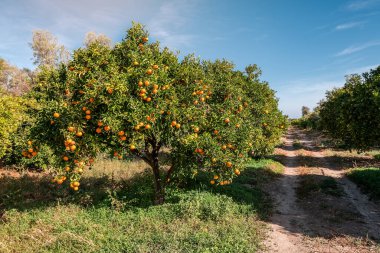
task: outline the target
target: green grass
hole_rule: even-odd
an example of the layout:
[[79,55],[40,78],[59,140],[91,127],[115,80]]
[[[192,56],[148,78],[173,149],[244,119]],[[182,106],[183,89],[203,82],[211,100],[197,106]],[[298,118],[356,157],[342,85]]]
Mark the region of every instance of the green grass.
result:
[[352,169],[347,175],[349,179],[350,179],[358,185],[364,192],[368,193],[371,198],[379,200],[380,198],[380,168],[375,168],[371,167],[373,168],[360,168]]
[[295,140],[292,145],[295,149],[299,149],[303,148],[303,146],[300,142],[299,140]]
[[314,175],[303,175],[300,179],[299,185],[296,190],[297,195],[302,199],[303,198],[307,198],[314,193],[316,193],[320,192],[329,195],[338,197],[343,195],[343,190],[338,185],[335,179],[331,177],[322,176]]
[[[276,177],[281,173],[282,165],[271,160],[252,160],[233,184],[222,187],[213,187],[208,184],[208,178],[204,175],[183,185],[179,188],[168,188],[166,196],[166,204],[159,206],[152,205],[152,187],[151,174],[140,164],[100,161],[92,173],[87,173],[82,181],[81,190],[75,194],[64,187],[53,186],[46,177],[33,177],[26,174],[22,178],[0,177],[0,252],[257,252],[265,229],[261,220],[269,216],[271,209],[270,199],[260,190],[260,184]],[[136,170],[136,173],[122,174],[123,169]]]

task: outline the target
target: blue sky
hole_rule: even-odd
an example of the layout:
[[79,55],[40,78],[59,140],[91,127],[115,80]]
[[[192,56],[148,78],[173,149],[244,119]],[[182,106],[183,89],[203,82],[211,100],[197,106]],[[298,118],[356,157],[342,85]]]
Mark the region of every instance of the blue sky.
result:
[[343,85],[346,74],[363,72],[380,64],[380,0],[287,0],[248,0],[244,1],[202,0],[142,0],[136,1],[124,0],[0,0],[0,56],[17,66],[33,68],[32,61],[32,52],[29,47],[33,30],[38,29],[48,30],[57,36],[59,41],[71,50],[82,46],[84,35],[89,31],[103,33],[112,38],[114,42],[120,41],[133,20],[145,24],[150,32],[152,39],[160,40],[164,45],[181,52],[181,55],[192,53],[205,59],[225,58],[234,62],[237,69],[243,69],[246,65],[256,63],[263,69],[262,79],[268,81],[280,100],[280,109],[292,117],[299,116],[303,105],[313,108],[324,96],[326,90]]

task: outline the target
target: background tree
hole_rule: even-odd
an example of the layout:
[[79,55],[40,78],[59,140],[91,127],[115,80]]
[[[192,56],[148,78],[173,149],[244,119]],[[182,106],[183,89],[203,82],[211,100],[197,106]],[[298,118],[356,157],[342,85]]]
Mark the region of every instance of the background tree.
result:
[[41,30],[33,31],[33,35],[32,42],[30,45],[33,51],[34,60],[34,64],[39,66],[50,67],[55,67],[61,62],[67,62],[70,56],[70,55],[66,48],[58,43],[58,39],[48,31]]
[[8,62],[0,58],[0,87],[5,91],[9,93],[16,95],[20,95],[25,93],[30,90],[32,83],[34,74],[28,69],[20,69],[15,66],[10,65]]
[[380,67],[377,68],[361,75],[351,75],[347,77],[345,85],[341,88],[337,88],[327,92],[325,100],[321,101],[320,106],[320,124],[333,138],[342,142],[347,148],[362,151],[374,148],[380,145]]
[[103,46],[110,48],[112,42],[110,38],[103,34],[96,34],[95,32],[91,31],[85,34],[84,45],[88,48],[91,44],[96,43]]
[[310,114],[310,108],[306,106],[302,106],[302,110],[301,108],[302,112],[302,117],[305,117]]

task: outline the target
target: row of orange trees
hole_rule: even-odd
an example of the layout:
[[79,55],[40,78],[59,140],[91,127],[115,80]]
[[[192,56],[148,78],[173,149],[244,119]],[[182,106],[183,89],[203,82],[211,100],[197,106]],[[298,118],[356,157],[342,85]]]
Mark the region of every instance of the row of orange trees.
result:
[[360,151],[368,150],[380,146],[380,66],[375,69],[361,75],[352,75],[347,78],[344,87],[335,89],[327,93],[326,99],[321,102],[319,107],[320,125],[323,129],[327,130],[332,137],[342,142],[348,149],[356,149]]
[[[226,60],[203,61],[191,55],[180,61],[176,55],[166,48],[162,49],[158,42],[150,43],[147,33],[140,24],[136,24],[128,31],[124,40],[111,48],[95,43],[75,51],[71,62],[56,69],[41,69],[33,94],[41,106],[36,117],[36,121],[31,130],[30,141],[24,145],[23,155],[29,157],[37,157],[41,146],[48,145],[55,155],[57,165],[55,180],[58,184],[69,184],[73,190],[79,190],[81,173],[92,165],[95,157],[100,153],[108,152],[119,159],[138,157],[142,159],[152,168],[155,188],[155,204],[163,203],[165,186],[169,184],[174,177],[184,177],[196,174],[200,171],[209,174],[211,184],[218,185],[230,184],[233,178],[239,175],[250,155],[263,155],[272,152],[286,126],[286,119],[278,109],[277,99],[267,83],[259,80],[260,70],[254,65],[247,67],[245,72],[234,70],[234,65]],[[164,146],[169,151],[168,158],[161,162],[159,154]]]

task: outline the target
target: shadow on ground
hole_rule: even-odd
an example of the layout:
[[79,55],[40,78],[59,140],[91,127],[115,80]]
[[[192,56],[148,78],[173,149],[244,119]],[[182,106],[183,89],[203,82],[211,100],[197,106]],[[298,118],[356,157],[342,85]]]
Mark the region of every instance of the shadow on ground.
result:
[[[111,177],[106,176],[102,177],[88,177],[82,178],[81,183],[80,190],[77,192],[72,191],[66,182],[60,186],[51,182],[51,177],[45,174],[31,173],[25,173],[23,176],[7,175],[0,176],[0,218],[7,210],[14,209],[21,211],[27,211],[35,209],[42,209],[57,205],[75,204],[87,208],[94,208],[107,206],[118,209],[123,210],[135,208],[147,208],[153,205],[153,179],[149,169],[126,180],[116,180]],[[199,173],[198,179],[175,181],[166,190],[166,203],[176,203],[180,200],[177,193],[178,191],[183,192],[196,190],[199,191],[206,191],[218,194],[222,194],[232,198],[235,202],[251,206],[261,219],[267,219],[272,209],[270,198],[260,188],[261,185],[268,182],[279,175],[266,168],[260,168],[248,166],[235,181],[232,185],[214,187],[209,184],[210,175]]]

